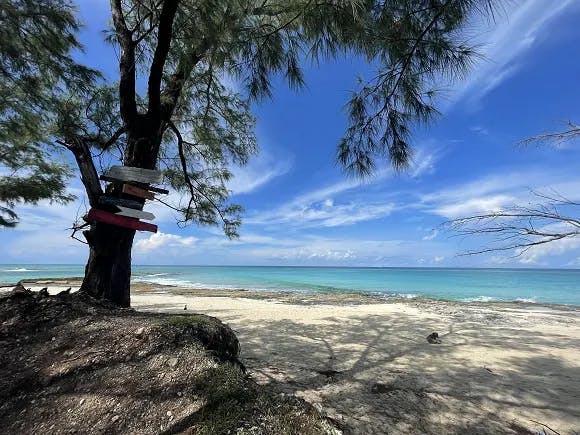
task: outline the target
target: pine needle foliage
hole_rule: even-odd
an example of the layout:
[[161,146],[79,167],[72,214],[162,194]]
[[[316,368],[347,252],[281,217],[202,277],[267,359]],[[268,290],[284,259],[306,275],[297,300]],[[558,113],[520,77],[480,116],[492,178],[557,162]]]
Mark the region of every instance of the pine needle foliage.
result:
[[18,202],[34,203],[46,199],[59,202],[69,202],[73,197],[66,192],[66,181],[72,174],[71,168],[64,161],[58,161],[50,154],[51,128],[64,94],[72,92],[84,92],[98,76],[96,72],[77,64],[71,56],[71,51],[82,49],[75,36],[79,28],[73,5],[63,0],[0,0],[0,226],[14,226],[17,222],[17,216],[13,209]]
[[[74,152],[82,144],[101,159],[125,162],[146,161],[163,170],[170,185],[183,195],[174,207],[182,215],[181,222],[214,225],[221,223],[227,236],[236,237],[242,209],[229,203],[227,183],[232,176],[228,169],[232,163],[243,165],[259,150],[254,132],[255,120],[251,112],[252,104],[273,96],[272,79],[283,76],[292,89],[300,89],[304,84],[303,66],[343,56],[360,56],[376,68],[374,76],[360,80],[347,105],[349,125],[337,148],[337,161],[350,175],[369,176],[382,161],[402,170],[412,159],[411,133],[415,126],[432,122],[438,113],[435,104],[437,84],[443,80],[455,80],[467,74],[477,54],[463,35],[470,18],[477,14],[492,16],[496,1],[490,0],[117,0],[111,0],[112,24],[106,37],[119,51],[120,69],[119,82],[94,85],[90,96],[78,92],[58,107],[53,136]],[[151,135],[157,139],[146,147],[133,140],[137,125],[156,126]],[[78,48],[73,35],[77,24],[73,19],[64,27],[70,34],[63,49]],[[64,0],[47,2],[66,12],[70,6]],[[10,5],[29,2],[0,0]],[[62,75],[63,67],[54,70]]]

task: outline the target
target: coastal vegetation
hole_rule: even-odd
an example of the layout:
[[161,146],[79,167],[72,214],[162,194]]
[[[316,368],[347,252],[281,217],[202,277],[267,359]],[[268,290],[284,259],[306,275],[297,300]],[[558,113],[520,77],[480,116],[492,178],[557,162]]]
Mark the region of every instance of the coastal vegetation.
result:
[[[374,74],[360,80],[347,103],[349,125],[337,149],[337,160],[350,175],[370,176],[378,163],[385,161],[398,169],[406,168],[412,156],[411,135],[413,127],[431,122],[437,116],[437,88],[467,73],[477,54],[464,31],[474,16],[491,16],[496,2],[489,0],[438,0],[418,3],[409,0],[316,2],[311,0],[265,1],[111,0],[111,26],[106,37],[119,53],[118,75],[113,81],[75,62],[70,51],[81,48],[75,36],[80,25],[73,4],[65,0],[19,1],[3,0],[2,24],[11,36],[3,39],[2,95],[11,96],[2,100],[2,146],[10,150],[3,164],[25,175],[1,179],[10,189],[2,192],[4,224],[15,225],[14,203],[49,198],[59,201],[68,201],[64,181],[70,170],[61,163],[38,163],[60,150],[72,152],[91,207],[97,209],[105,193],[126,199],[122,184],[104,190],[99,179],[99,163],[105,161],[145,170],[159,169],[180,199],[171,205],[181,216],[181,224],[221,225],[227,237],[236,237],[241,220],[241,206],[229,203],[227,183],[230,163],[244,164],[257,150],[251,104],[272,96],[271,78],[283,77],[292,89],[304,86],[303,65],[344,56],[358,56],[374,67]],[[73,236],[82,231],[90,252],[81,291],[125,307],[130,305],[131,251],[136,230],[97,221],[75,223]],[[31,97],[18,97],[33,88]]]

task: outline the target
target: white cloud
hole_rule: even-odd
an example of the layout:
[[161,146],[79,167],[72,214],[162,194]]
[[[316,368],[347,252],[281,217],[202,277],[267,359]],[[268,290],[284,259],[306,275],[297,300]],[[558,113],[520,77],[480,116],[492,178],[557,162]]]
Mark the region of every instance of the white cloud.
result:
[[512,206],[517,202],[516,197],[505,195],[489,195],[491,196],[479,197],[470,199],[466,199],[460,202],[445,204],[432,210],[437,214],[450,219],[455,218],[483,214],[488,213],[497,212],[507,207]]
[[[523,248],[515,250],[518,262],[524,264],[535,264],[540,263],[542,259],[563,254],[580,248],[580,237],[569,237],[543,244],[533,246],[529,248]],[[545,225],[537,230],[551,233],[564,233],[578,230],[574,225],[563,222],[559,222]]]
[[[297,227],[307,228],[316,227],[335,227],[355,224],[361,222],[379,219],[389,215],[399,207],[392,201],[386,201],[384,195],[377,195],[382,200],[362,200],[356,193],[375,186],[392,177],[393,173],[392,169],[386,168],[377,173],[374,177],[366,181],[347,179],[300,195],[270,211],[256,213],[248,217],[245,222],[251,224],[263,225],[274,224],[285,224]],[[427,173],[432,173],[439,152],[428,152],[422,148],[417,152],[410,175],[415,178]]]
[[448,219],[498,211],[511,206],[542,202],[542,199],[534,195],[531,184],[533,183],[534,191],[548,193],[556,191],[571,199],[577,199],[580,195],[580,180],[562,181],[570,178],[569,174],[533,170],[509,172],[505,170],[500,173],[488,175],[467,183],[421,195],[419,208],[426,209],[432,213]]
[[313,264],[338,264],[343,263],[365,265],[403,265],[415,261],[417,252],[443,260],[444,256],[452,255],[448,247],[434,242],[427,243],[413,240],[378,240],[343,238],[338,239],[319,237],[305,236],[294,239],[294,246],[281,246],[274,244],[251,248],[244,251],[250,257],[260,259],[282,261],[292,264],[310,264],[310,260],[318,260]]
[[563,254],[580,248],[580,237],[568,238],[558,240],[548,243],[534,246],[526,250],[517,250],[516,253],[518,261],[523,264],[536,264],[540,263],[542,259]]
[[150,253],[154,251],[164,251],[173,248],[184,248],[191,247],[196,243],[198,239],[194,237],[183,237],[178,235],[159,232],[151,235],[147,238],[138,240],[134,245],[135,251],[138,254]]
[[433,229],[431,233],[423,237],[422,240],[428,241],[431,240],[435,239],[438,236],[439,232],[437,229]]
[[505,3],[505,12],[500,12],[497,16],[497,22],[492,24],[482,21],[476,26],[476,33],[482,34],[475,42],[483,46],[480,52],[486,59],[479,63],[469,75],[467,79],[456,87],[451,101],[458,101],[465,98],[472,104],[476,102],[507,79],[515,74],[523,62],[522,55],[532,47],[539,36],[545,32],[547,24],[555,17],[560,14],[574,2],[573,0],[564,0],[548,3],[543,0],[521,0]]
[[228,187],[234,195],[252,193],[273,179],[287,173],[290,169],[292,165],[292,159],[288,157],[278,156],[273,156],[266,152],[262,151],[258,156],[253,159],[245,166],[231,168],[233,176],[228,183]]

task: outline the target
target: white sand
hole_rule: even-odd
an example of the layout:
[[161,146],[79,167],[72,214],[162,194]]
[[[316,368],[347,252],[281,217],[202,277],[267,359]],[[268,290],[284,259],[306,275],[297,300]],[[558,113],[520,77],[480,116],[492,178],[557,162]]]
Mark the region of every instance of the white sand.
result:
[[[198,312],[218,317],[235,328],[242,346],[242,359],[256,379],[263,383],[272,383],[315,404],[327,415],[357,433],[510,433],[509,424],[514,422],[529,429],[550,431],[532,420],[546,424],[562,434],[580,432],[580,315],[578,311],[520,308],[516,305],[485,305],[432,302],[340,306],[334,305],[303,306],[266,300],[224,297],[202,297],[161,294],[140,293],[133,295],[133,306],[140,310],[183,313],[184,304],[188,306],[187,313]],[[425,336],[436,330],[442,337],[442,344],[428,344]],[[333,378],[318,372],[330,370],[340,371]]]
[[[132,296],[133,307],[139,310],[179,313],[203,313],[220,318],[237,332],[242,348],[242,359],[255,379],[306,399],[350,433],[427,434],[461,434],[516,433],[514,423],[537,433],[543,429],[548,434],[554,434],[543,423],[561,434],[580,434],[580,310],[574,310],[506,304],[472,304],[430,301],[352,305],[296,305],[285,302],[234,297],[212,297],[172,294],[170,288],[141,287]],[[46,285],[53,294],[72,286],[75,291],[79,283],[50,283],[27,285],[37,291]],[[436,330],[442,338],[442,344],[428,344],[425,337]]]

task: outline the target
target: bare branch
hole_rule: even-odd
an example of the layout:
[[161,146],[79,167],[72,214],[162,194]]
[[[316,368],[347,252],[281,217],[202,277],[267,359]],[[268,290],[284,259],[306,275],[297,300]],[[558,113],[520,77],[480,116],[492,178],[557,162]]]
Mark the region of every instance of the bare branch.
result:
[[538,198],[547,200],[549,203],[541,203],[531,206],[517,206],[494,212],[455,219],[444,223],[443,226],[452,231],[454,236],[471,236],[475,235],[488,236],[496,236],[492,241],[491,246],[464,252],[459,255],[472,255],[497,251],[516,251],[516,256],[520,256],[533,247],[565,239],[580,237],[580,218],[564,214],[562,207],[578,206],[579,204],[566,198],[556,192],[549,194],[533,192]]
[[231,223],[223,213],[219,206],[199,188],[194,185],[188,171],[186,158],[184,150],[184,146],[185,142],[179,130],[173,123],[169,123],[169,126],[176,136],[178,140],[178,149],[183,175],[190,191],[190,197],[186,211],[186,218],[192,212],[192,205],[195,200],[196,195],[201,195],[204,199],[208,201],[218,214],[223,223],[227,225]]
[[570,120],[566,124],[568,128],[562,131],[556,132],[545,133],[530,137],[521,141],[520,144],[525,145],[536,143],[537,144],[545,144],[554,146],[558,147],[567,142],[571,141],[580,137],[580,126],[573,124]]

